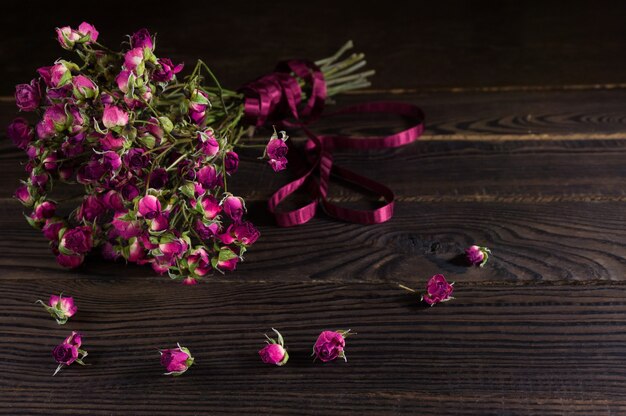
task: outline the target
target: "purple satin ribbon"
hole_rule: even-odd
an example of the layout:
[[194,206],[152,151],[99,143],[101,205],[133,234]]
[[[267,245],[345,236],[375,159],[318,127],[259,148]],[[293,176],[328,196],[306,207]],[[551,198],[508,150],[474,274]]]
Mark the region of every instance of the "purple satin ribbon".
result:
[[[321,116],[327,95],[326,86],[322,72],[314,63],[302,60],[292,60],[279,63],[275,71],[244,86],[240,90],[246,97],[244,102],[246,119],[258,127],[268,124],[302,128],[309,138],[305,144],[307,159],[298,161],[290,143],[289,163],[305,164],[305,172],[297,179],[283,186],[269,198],[268,207],[275,217],[279,226],[288,227],[306,223],[315,216],[319,204],[329,216],[349,222],[364,224],[373,224],[385,222],[393,216],[394,194],[387,186],[342,167],[333,164],[332,151],[342,149],[378,149],[399,147],[413,142],[419,138],[424,129],[422,110],[417,106],[400,102],[371,102],[350,106],[325,116],[348,114],[389,113],[399,115],[411,121],[411,127],[391,135],[367,137],[332,135],[316,135],[306,127]],[[337,177],[379,194],[385,201],[384,206],[371,210],[358,210],[340,206],[326,200],[331,172]],[[296,210],[284,212],[277,211],[278,205],[289,196],[307,184],[312,201]],[[308,100],[302,102],[303,92],[297,80],[303,80],[307,89]],[[319,179],[314,175],[319,169]],[[288,121],[292,117],[294,122]]]

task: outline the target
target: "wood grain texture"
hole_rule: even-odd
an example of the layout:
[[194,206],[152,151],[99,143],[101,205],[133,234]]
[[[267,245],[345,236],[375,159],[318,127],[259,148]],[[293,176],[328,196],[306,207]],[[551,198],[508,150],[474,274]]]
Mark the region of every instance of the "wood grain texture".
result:
[[[2,280],[6,300],[2,311],[0,361],[0,409],[8,414],[30,414],[39,410],[51,414],[206,414],[215,413],[239,414],[264,413],[313,415],[327,413],[329,408],[347,414],[563,414],[619,414],[626,405],[626,379],[621,362],[625,345],[626,292],[623,285],[598,286],[544,285],[532,287],[477,285],[458,278],[455,301],[432,309],[418,304],[416,297],[389,285],[366,284],[302,283],[291,284],[222,282],[189,287],[162,282],[146,282],[120,276],[109,279],[66,278],[55,281],[25,281],[15,278]],[[92,366],[67,368],[53,380],[48,375],[54,370],[48,352],[70,329],[81,329]],[[359,334],[347,339],[348,363],[311,363],[310,347],[320,329],[349,327]],[[60,290],[75,294],[81,311],[66,327],[59,327],[31,300]],[[157,349],[180,341],[191,349],[197,361],[185,376],[175,379],[160,376]],[[262,333],[277,325],[283,332],[292,358],[286,367],[276,368],[262,365],[255,352],[263,344]]]
[[[526,203],[520,204],[447,202],[443,203],[399,203],[393,221],[368,227],[338,222],[322,215],[302,227],[282,229],[261,220],[263,206],[252,206],[253,220],[260,219],[262,237],[247,254],[237,273],[217,276],[217,280],[277,282],[282,281],[399,281],[418,282],[429,276],[441,272],[471,281],[532,283],[581,281],[585,282],[624,281],[626,268],[626,224],[621,203]],[[164,277],[154,276],[150,268],[105,263],[95,258],[87,262],[79,272],[68,272],[57,265],[43,237],[20,219],[20,210],[16,203],[10,208],[2,209],[0,219],[0,264],[3,274],[28,280],[58,279],[70,275],[112,279],[119,273],[156,280],[168,280]],[[468,268],[460,257],[464,248],[474,243],[485,244],[493,248],[494,256],[487,269]]]
[[[257,153],[242,152],[242,164],[228,187],[249,200],[250,216],[263,233],[235,274],[214,277],[193,288],[175,284],[145,268],[105,262],[93,255],[79,270],[67,271],[57,266],[42,235],[28,227],[11,195],[22,175],[24,155],[0,137],[0,415],[198,415],[202,414],[509,415],[616,415],[626,413],[626,187],[625,8],[619,1],[573,2],[454,1],[395,3],[360,1],[316,3],[314,18],[311,4],[280,1],[269,3],[212,2],[165,9],[86,5],[79,7],[36,6],[20,3],[4,5],[0,20],[0,126],[16,116],[11,96],[14,83],[28,81],[36,69],[64,55],[54,41],[53,27],[88,20],[97,26],[105,43],[116,46],[127,33],[144,26],[158,32],[158,54],[191,64],[196,57],[208,61],[224,84],[233,88],[272,69],[277,59],[326,56],[351,37],[376,71],[375,88],[339,98],[339,106],[370,100],[404,100],[423,107],[428,121],[422,141],[396,150],[335,154],[335,162],[390,185],[398,197],[395,217],[388,223],[367,227],[334,221],[321,213],[304,227],[277,229],[265,208],[266,197],[293,176],[287,172],[277,175],[255,163]],[[313,130],[326,133],[385,134],[403,126],[403,120],[374,116],[333,118],[316,123]],[[350,328],[359,334],[348,338],[348,363],[312,363],[310,349],[321,329]],[[90,366],[68,368],[54,378],[51,349],[73,330],[83,331]],[[430,309],[396,286],[399,281],[420,290],[431,275],[442,272],[455,283],[455,300]],[[174,346],[177,341],[190,348],[198,362],[181,378],[162,377],[156,350]],[[291,357],[287,367],[263,366],[256,353],[272,326],[284,333]],[[76,298],[80,311],[64,328],[57,325],[34,300],[62,292]],[[346,184],[332,182],[330,199],[351,206],[373,206],[378,201]],[[488,244],[495,254],[485,269],[468,268],[459,255],[472,243]],[[301,204],[301,193],[287,201],[287,207]],[[254,138],[263,143],[268,136],[261,130]],[[74,194],[67,189],[59,192],[61,199]]]

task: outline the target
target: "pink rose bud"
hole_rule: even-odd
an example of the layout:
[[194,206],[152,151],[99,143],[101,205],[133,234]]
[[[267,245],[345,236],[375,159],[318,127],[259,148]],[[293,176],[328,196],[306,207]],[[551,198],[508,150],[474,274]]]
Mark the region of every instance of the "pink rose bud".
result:
[[66,227],[65,223],[62,219],[53,217],[45,221],[45,225],[43,226],[42,230],[44,237],[50,241],[59,242],[59,233],[62,229]]
[[287,168],[288,160],[285,158],[281,158],[277,159],[270,159],[268,162],[274,171],[274,172],[278,172],[283,170]]
[[284,131],[277,133],[275,131],[267,145],[265,150],[265,154],[269,160],[268,162],[275,172],[277,172],[285,169],[287,165],[287,161],[286,157],[288,150],[286,142],[289,138]]
[[138,214],[148,219],[154,219],[160,214],[161,210],[161,205],[157,197],[151,195],[147,195],[140,199],[138,206]]
[[249,246],[255,243],[260,236],[260,232],[256,229],[252,223],[248,222],[244,222],[242,223],[234,225],[232,230],[236,240],[245,246]]
[[489,256],[492,252],[487,247],[483,247],[475,245],[473,245],[465,250],[466,257],[470,265],[479,265],[477,266],[482,267],[487,263]]
[[212,260],[212,262],[215,268],[220,271],[231,271],[235,270],[239,260],[239,256],[233,251],[228,247],[221,247],[218,256]]
[[187,348],[183,347],[178,344],[178,348],[161,350],[160,352],[161,356],[161,365],[168,371],[163,375],[168,375],[179,376],[186,372],[194,362],[194,358],[192,357],[190,352]]
[[115,151],[123,148],[127,140],[123,137],[117,137],[113,132],[109,131],[105,136],[100,138],[99,142],[102,147],[102,150],[108,151],[109,150],[113,150]]
[[77,312],[78,308],[76,306],[72,297],[65,297],[53,295],[52,294],[47,305],[43,301],[39,300],[36,302],[42,304],[46,310],[56,321],[60,325],[65,324],[69,318],[73,316]]
[[237,222],[241,222],[242,217],[245,211],[245,204],[243,199],[239,197],[236,197],[230,194],[226,194],[228,195],[222,200],[221,204],[223,207],[224,211],[233,221]]
[[105,194],[103,195],[102,200],[103,203],[106,208],[112,210],[117,213],[123,211],[125,207],[124,206],[124,202],[120,193],[114,190],[110,190]]
[[68,68],[63,62],[60,62],[50,67],[49,71],[50,75],[50,86],[53,88],[58,88],[62,87],[66,85],[71,81],[72,77],[71,71]]
[[28,185],[23,185],[19,187],[18,187],[15,193],[15,196],[23,205],[28,206],[32,206],[35,200],[29,189]]
[[65,231],[61,237],[59,244],[59,250],[62,254],[70,256],[82,255],[88,253],[92,248],[93,244],[92,229],[86,226],[80,226],[75,228]]
[[56,210],[56,203],[49,201],[43,201],[37,205],[36,203],[33,218],[36,220],[41,221],[52,217]]
[[200,112],[204,112],[208,108],[212,105],[211,104],[207,93],[200,89],[196,88],[191,94],[190,98],[189,107],[190,111]]
[[216,168],[212,165],[208,165],[203,167],[196,172],[196,179],[202,186],[206,190],[211,190],[222,183],[222,178],[217,172]]
[[344,350],[345,346],[345,339],[349,334],[351,330],[339,330],[335,331],[323,331],[319,336],[313,347],[313,354],[317,360],[318,358],[324,362],[329,362],[342,357],[346,362],[347,360]]
[[199,200],[200,204],[198,204],[193,198],[190,202],[192,207],[203,214],[203,217],[208,220],[213,220],[221,212],[222,208],[218,200],[214,197],[210,195],[206,195]]
[[56,29],[57,39],[62,48],[68,50],[72,50],[77,42],[82,36],[76,31],[67,26],[64,27]]
[[57,262],[60,266],[71,269],[76,268],[82,264],[84,260],[84,255],[72,255],[58,254],[56,257]]
[[41,100],[41,95],[39,83],[37,80],[33,79],[30,84],[20,84],[16,86],[15,98],[17,107],[22,111],[33,111],[38,108]]
[[170,235],[165,235],[167,236],[162,237],[159,243],[158,247],[166,258],[174,260],[182,258],[184,253],[188,250],[188,246],[187,242],[182,238],[178,237],[174,237]]
[[176,74],[182,71],[184,64],[174,65],[170,59],[166,58],[159,58],[158,61],[158,65],[154,72],[153,71],[152,79],[157,82],[169,82],[173,80]]
[[259,351],[259,355],[264,363],[273,365],[282,366],[288,362],[289,356],[284,346],[284,340],[281,334],[276,329],[272,328],[272,329],[277,335],[277,339],[270,338],[269,336],[265,335],[267,339],[267,345]]
[[58,104],[47,108],[44,113],[41,123],[45,124],[49,128],[48,126],[52,126],[54,132],[62,132],[70,126],[71,122],[66,111],[66,108],[62,105]]
[[101,156],[101,163],[105,170],[111,173],[115,172],[121,167],[122,163],[121,158],[117,152],[111,151],[105,151]]
[[441,274],[438,274],[431,277],[427,284],[426,293],[422,296],[422,300],[431,306],[433,306],[438,303],[447,301],[453,299],[451,295],[452,295],[454,289],[453,287],[454,283],[451,284],[446,281],[445,277]]
[[203,91],[199,89],[195,89],[192,93],[190,98],[188,114],[193,122],[199,125],[203,125],[206,115],[206,111],[211,105],[207,94]]
[[143,28],[136,32],[132,35],[130,40],[131,48],[144,48],[153,49],[153,40],[148,30]]
[[124,93],[128,93],[131,87],[134,87],[136,78],[132,71],[128,70],[122,70],[116,78],[116,82],[120,90]]
[[72,79],[73,90],[73,94],[76,99],[81,100],[91,99],[95,98],[98,94],[99,89],[97,85],[93,81],[87,77],[83,75],[78,75]]
[[205,155],[210,158],[215,156],[220,150],[218,141],[216,139],[214,134],[213,129],[210,128],[202,132],[198,132],[198,147],[202,152]]
[[73,331],[64,341],[53,349],[52,354],[55,360],[59,364],[53,376],[57,374],[64,366],[68,366],[75,362],[81,365],[85,365],[84,358],[88,355],[87,351],[81,349],[82,342],[82,338],[80,334]]
[[227,174],[231,175],[237,171],[239,163],[239,157],[236,152],[230,151],[225,154],[224,162],[224,166]]
[[162,213],[158,215],[153,219],[149,221],[150,226],[150,230],[156,232],[161,232],[167,230],[169,227],[169,221],[168,216]]
[[190,277],[200,277],[204,276],[209,273],[212,269],[211,262],[209,256],[207,252],[204,248],[200,247],[192,251],[187,257],[187,261],[189,269],[193,276]]
[[33,140],[34,136],[34,131],[32,127],[30,127],[26,119],[20,117],[13,120],[7,129],[7,135],[12,141],[15,146],[21,149],[26,149],[29,143]]
[[79,208],[76,215],[77,219],[92,222],[106,213],[106,208],[99,198],[95,195],[89,195],[84,198],[83,202]]
[[209,222],[206,224],[199,219],[195,222],[195,231],[199,234],[200,238],[205,240],[210,238],[216,235],[219,231],[219,224],[215,222]]
[[143,74],[144,62],[144,52],[143,48],[137,47],[130,50],[125,54],[124,59],[124,65],[125,69],[135,72],[139,75]]
[[86,22],[82,22],[79,26],[77,32],[82,36],[78,43],[83,43],[88,44],[96,42],[99,36],[99,33],[94,26]]
[[105,107],[102,118],[103,123],[106,128],[123,127],[127,125],[129,120],[129,115],[124,110],[117,106],[111,105],[105,105]]

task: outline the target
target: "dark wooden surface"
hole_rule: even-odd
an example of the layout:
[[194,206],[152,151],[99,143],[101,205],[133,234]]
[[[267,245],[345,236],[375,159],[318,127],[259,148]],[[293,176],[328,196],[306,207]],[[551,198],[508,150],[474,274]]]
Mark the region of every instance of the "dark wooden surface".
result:
[[[78,7],[38,10],[26,4],[8,5],[0,19],[5,32],[0,39],[0,125],[13,118],[12,85],[30,79],[35,69],[61,55],[51,30],[56,26],[90,20],[99,28],[104,42],[114,45],[125,34],[145,25],[159,32],[158,53],[191,63],[198,56],[210,63],[225,84],[233,87],[270,69],[276,59],[297,56],[323,57],[348,37],[355,41],[378,71],[373,89],[341,98],[339,105],[373,99],[399,99],[419,104],[427,114],[427,130],[421,142],[401,149],[337,155],[337,162],[388,184],[398,195],[397,215],[388,223],[368,227],[337,222],[321,214],[307,225],[289,229],[276,228],[264,209],[266,197],[289,178],[289,173],[277,175],[255,163],[253,154],[246,155],[232,186],[250,201],[251,219],[260,225],[262,236],[237,271],[191,288],[176,284],[143,268],[89,259],[79,271],[58,268],[42,236],[23,222],[20,205],[10,197],[22,174],[23,155],[2,138],[0,150],[0,413],[10,415],[329,414],[614,415],[626,413],[626,99],[626,7],[620,2],[443,2],[380,5],[376,2],[309,4],[290,2],[250,5],[235,3],[190,6],[192,11],[149,8],[139,11],[113,7],[95,11]],[[348,339],[348,363],[314,364],[308,354],[319,330],[350,327],[359,334]],[[440,271],[456,282],[456,300],[434,308],[423,307],[414,297],[394,287],[397,280],[421,288],[429,276]],[[72,329],[83,332],[91,366],[69,368],[53,379],[50,349]],[[161,376],[157,350],[180,342],[190,348],[198,361],[187,374],[175,379]],[[60,292],[75,296],[81,312],[64,327],[57,326],[33,301]],[[256,354],[271,326],[282,330],[292,357],[281,369],[263,365]],[[392,131],[398,120],[372,118],[336,120],[315,127],[324,131]],[[466,268],[457,261],[464,247],[475,242],[491,246],[495,256],[485,269]],[[331,185],[333,200],[364,207],[372,200],[338,184]]]

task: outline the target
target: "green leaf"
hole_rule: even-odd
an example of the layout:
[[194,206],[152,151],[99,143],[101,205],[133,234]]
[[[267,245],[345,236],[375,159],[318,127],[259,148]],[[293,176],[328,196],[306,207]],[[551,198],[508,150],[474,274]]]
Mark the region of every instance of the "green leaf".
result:
[[150,149],[154,148],[156,141],[156,140],[153,136],[149,135],[145,135],[138,138],[138,141],[142,144],[147,148]]
[[224,249],[226,250],[221,250],[217,259],[221,262],[230,260],[239,256],[229,249]]
[[189,198],[194,198],[195,196],[195,188],[193,183],[191,182],[185,182],[185,184],[180,187],[179,188],[179,189],[183,194]]
[[158,118],[158,119],[161,125],[166,133],[170,133],[173,129],[173,127],[174,127],[172,122],[168,117],[162,116]]

